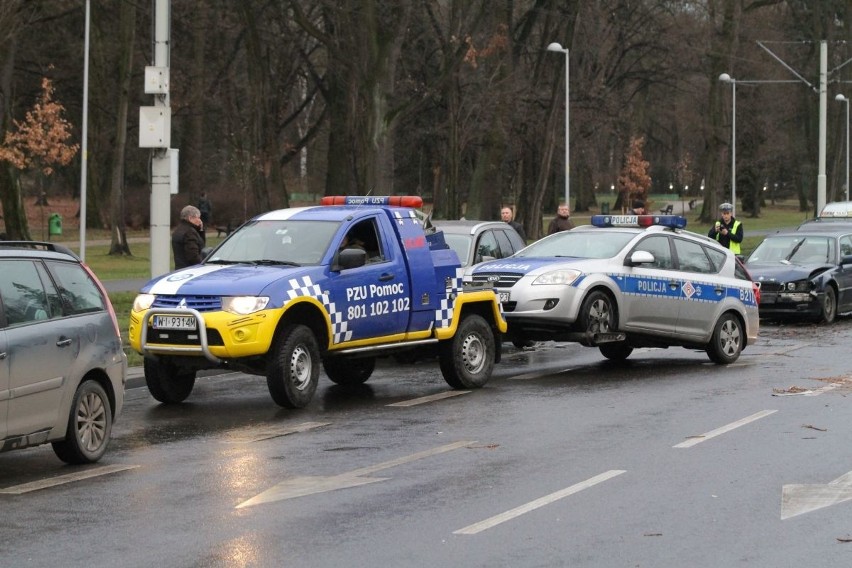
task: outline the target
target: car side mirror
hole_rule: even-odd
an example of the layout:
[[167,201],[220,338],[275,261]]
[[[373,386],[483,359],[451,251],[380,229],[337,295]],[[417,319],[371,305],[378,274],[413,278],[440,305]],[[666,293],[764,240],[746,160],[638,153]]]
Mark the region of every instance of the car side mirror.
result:
[[339,251],[337,257],[337,261],[331,269],[337,271],[360,267],[365,265],[367,256],[366,251],[355,248],[349,248]]
[[634,251],[625,261],[625,266],[635,266],[645,264],[651,264],[655,262],[655,258],[651,252],[645,251]]
[[211,247],[207,246],[209,247],[203,247],[200,252],[200,255],[202,259],[202,263],[213,251],[215,247]]

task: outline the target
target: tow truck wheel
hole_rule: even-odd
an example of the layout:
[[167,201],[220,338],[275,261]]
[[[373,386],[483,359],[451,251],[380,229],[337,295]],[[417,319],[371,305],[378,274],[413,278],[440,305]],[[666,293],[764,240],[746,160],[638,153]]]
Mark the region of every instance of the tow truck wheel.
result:
[[270,356],[267,374],[268,389],[275,403],[285,408],[302,408],[308,405],[316,390],[319,376],[320,359],[318,344],[310,328],[303,325],[294,325],[284,328],[276,339]]
[[369,379],[375,367],[375,358],[371,357],[365,358],[330,357],[323,361],[323,366],[327,376],[333,382],[340,385],[349,386],[354,386],[363,384]]
[[730,364],[737,360],[741,352],[745,338],[744,331],[739,319],[734,315],[730,313],[725,313],[717,322],[713,332],[710,344],[706,347],[706,351],[710,359],[717,364]]
[[184,401],[192,392],[196,377],[195,371],[182,370],[168,361],[165,357],[155,358],[145,357],[144,362],[144,373],[148,390],[156,400],[165,404],[175,404]]
[[473,314],[466,317],[461,321],[454,337],[441,343],[439,358],[441,371],[447,383],[452,387],[458,389],[481,388],[490,378],[493,368],[496,348],[494,335],[491,328],[485,319],[478,315]]
[[634,348],[625,342],[606,342],[608,343],[603,343],[598,346],[602,355],[608,359],[615,361],[623,361],[627,359],[632,352]]

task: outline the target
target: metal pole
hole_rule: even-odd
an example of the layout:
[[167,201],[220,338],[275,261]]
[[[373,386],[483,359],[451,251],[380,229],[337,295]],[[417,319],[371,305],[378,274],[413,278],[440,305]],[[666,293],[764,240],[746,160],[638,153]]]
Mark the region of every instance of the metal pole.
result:
[[570,132],[569,128],[570,82],[570,66],[569,49],[565,48],[564,53],[565,51],[566,85],[565,116],[565,202],[571,211],[570,196]]
[[732,149],[731,147],[732,165],[731,181],[732,189],[732,216],[736,217],[736,80],[731,79],[732,89]]
[[820,42],[820,73],[819,96],[820,107],[819,108],[819,164],[817,192],[817,212],[821,211],[826,202],[826,144],[827,122],[827,44],[824,40]]
[[85,262],[86,242],[87,173],[87,135],[88,113],[88,90],[89,66],[90,9],[90,0],[86,0],[85,7],[84,46],[84,66],[83,89],[83,108],[81,142],[81,169],[80,192],[80,223],[79,228],[80,250],[80,258]]
[[850,133],[849,110],[849,99],[844,97],[844,100],[846,104],[846,152],[846,189],[845,193],[846,201],[849,201],[849,181],[850,147]]

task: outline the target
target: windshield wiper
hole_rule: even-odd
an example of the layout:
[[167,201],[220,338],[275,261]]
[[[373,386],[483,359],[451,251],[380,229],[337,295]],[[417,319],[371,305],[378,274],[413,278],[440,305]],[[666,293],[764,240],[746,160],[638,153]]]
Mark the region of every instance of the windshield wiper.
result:
[[260,259],[256,260],[250,261],[250,264],[259,265],[276,265],[297,266],[301,266],[301,264],[296,262],[280,260],[266,259]]
[[805,241],[805,239],[802,239],[799,243],[798,242],[790,253],[785,259],[785,260],[789,261],[798,251],[801,248]]
[[205,264],[221,264],[225,265],[234,264],[239,264],[242,262],[240,261],[229,260],[223,259],[215,258],[205,262]]

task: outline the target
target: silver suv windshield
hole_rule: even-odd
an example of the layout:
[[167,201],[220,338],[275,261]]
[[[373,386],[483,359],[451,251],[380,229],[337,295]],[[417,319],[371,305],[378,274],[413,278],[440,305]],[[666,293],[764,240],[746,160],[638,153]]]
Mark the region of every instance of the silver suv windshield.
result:
[[206,260],[207,263],[224,263],[231,264],[242,263],[300,265],[319,264],[326,252],[334,235],[340,226],[340,222],[323,221],[267,220],[258,220],[246,224],[224,241],[211,257]]
[[637,234],[633,232],[618,232],[601,230],[583,231],[572,230],[561,232],[541,240],[516,253],[513,257],[566,257],[590,259],[602,259],[615,257]]

